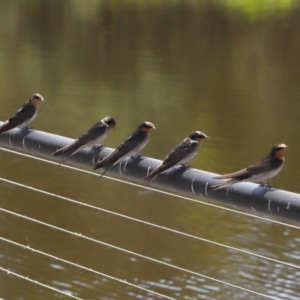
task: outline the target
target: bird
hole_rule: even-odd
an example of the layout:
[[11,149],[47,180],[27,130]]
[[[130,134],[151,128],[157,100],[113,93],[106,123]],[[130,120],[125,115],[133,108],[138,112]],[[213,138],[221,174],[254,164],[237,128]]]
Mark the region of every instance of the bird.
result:
[[61,163],[65,161],[71,156],[75,154],[82,149],[93,146],[99,143],[104,140],[111,129],[115,129],[116,125],[116,121],[111,117],[107,116],[96,123],[82,135],[69,144],[63,147],[52,153],[52,156],[57,156],[65,153],[69,153],[68,154]]
[[147,180],[148,183],[153,180],[160,174],[178,164],[182,164],[183,165],[187,162],[194,158],[198,152],[201,146],[201,144],[208,136],[204,133],[200,131],[195,131],[188,136],[179,143],[164,159],[160,165],[156,168],[148,175],[141,180]]
[[111,166],[115,165],[122,160],[126,158],[134,155],[144,148],[149,141],[150,137],[150,134],[153,129],[156,129],[153,123],[145,121],[145,122],[141,123],[137,129],[122,143],[110,154],[104,158],[99,162],[93,166],[93,169],[104,168],[104,171],[99,178],[101,178]]
[[229,174],[214,177],[213,179],[229,179],[223,183],[211,186],[212,190],[217,190],[231,185],[240,182],[248,181],[257,183],[261,183],[262,186],[272,186],[267,183],[267,180],[273,177],[278,174],[281,170],[284,164],[284,155],[287,147],[289,147],[282,143],[276,145],[272,148],[271,153],[259,162],[239,171]]
[[40,103],[44,101],[44,100],[43,96],[37,93],[35,93],[28,99],[20,109],[16,111],[14,115],[13,115],[0,126],[0,134],[2,134],[8,131],[17,127],[18,127],[22,128],[27,126],[28,124],[34,120],[37,114],[38,106]]

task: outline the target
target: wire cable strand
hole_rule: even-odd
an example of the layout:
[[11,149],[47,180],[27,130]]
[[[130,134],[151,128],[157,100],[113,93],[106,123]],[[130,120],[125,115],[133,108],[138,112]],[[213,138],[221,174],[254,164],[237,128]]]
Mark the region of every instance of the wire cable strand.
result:
[[228,250],[231,250],[248,255],[254,256],[262,259],[281,264],[287,266],[295,268],[300,269],[300,266],[290,263],[282,261],[265,256],[258,254],[245,250],[230,246],[210,240],[196,236],[163,226],[132,217],[119,213],[115,212],[82,202],[66,197],[56,194],[39,189],[19,183],[9,180],[0,177],[0,181],[2,181],[20,187],[50,196],[79,205],[100,211],[106,213],[119,217],[127,219],[136,222],[163,230],[177,234],[197,240],[211,244],[217,246],[222,247]]
[[84,299],[77,297],[73,295],[60,290],[48,285],[42,283],[19,274],[9,270],[2,267],[0,267],[0,270],[7,273],[7,275],[13,275],[17,277],[33,283],[39,285],[43,287],[51,290],[64,295],[74,299],[80,300],[84,300]]
[[[76,267],[86,271],[88,271],[93,273],[107,278],[127,285],[147,292],[163,298],[172,300],[176,300],[176,299],[156,292],[142,287],[131,283],[127,281],[124,279],[119,279],[110,275],[94,270],[64,259],[36,249],[29,246],[23,245],[3,237],[0,237],[0,240],[14,245],[22,248],[42,255],[56,260]],[[35,283],[37,283],[37,282],[26,277],[24,278],[27,279]],[[7,273],[14,273],[8,270],[7,270]],[[77,299],[83,300],[84,299],[78,298],[74,298]],[[1,270],[2,268],[5,272],[4,268],[0,267]],[[69,296],[71,295],[67,294],[65,294]],[[12,274],[15,275],[16,273]]]
[[[271,223],[296,229],[300,230],[300,227],[295,225],[282,222],[247,213],[240,211],[228,208],[198,200],[180,195],[153,188],[143,185],[134,183],[105,175],[104,178],[132,186],[139,188],[144,189],[155,192],[174,197],[179,199],[193,202],[199,204],[205,205],[214,208],[220,209],[229,212],[239,214],[244,216],[253,218],[257,219]],[[0,150],[18,155],[29,158],[39,161],[58,166],[66,168],[72,170],[99,177],[99,174],[93,172],[78,168],[45,159],[44,159],[23,153],[16,151],[0,147]]]
[[[230,287],[238,289],[242,291],[247,292],[266,299],[278,300],[279,299],[249,289],[221,280],[187,269],[156,259],[140,254],[136,252],[125,249],[102,241],[89,237],[85,235],[67,230],[48,223],[37,220],[14,212],[1,208],[0,207],[0,211],[10,214],[14,216],[22,218],[44,226],[84,239],[119,251],[139,257],[149,261],[181,271],[207,279]],[[0,240],[8,241],[11,242],[11,241],[4,238],[0,236]],[[42,253],[41,251],[35,250],[35,252]],[[27,248],[32,249],[28,246]],[[15,243],[19,245],[21,244]]]

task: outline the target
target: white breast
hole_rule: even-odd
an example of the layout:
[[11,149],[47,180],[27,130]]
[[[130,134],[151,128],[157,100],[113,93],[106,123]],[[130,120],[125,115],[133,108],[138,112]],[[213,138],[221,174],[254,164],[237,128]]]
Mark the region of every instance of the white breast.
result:
[[255,175],[253,175],[249,181],[254,182],[262,182],[266,181],[271,178],[275,176],[280,172],[283,167],[283,163],[281,166],[274,170],[262,173]]
[[178,163],[180,164],[184,164],[188,162],[194,158],[198,152],[198,149],[194,149],[196,150],[190,154],[185,158]]
[[104,133],[100,136],[95,139],[88,142],[85,146],[86,147],[91,147],[95,145],[95,144],[99,144],[101,141],[105,139],[108,134],[108,130],[106,130],[105,133]]
[[136,154],[146,146],[149,141],[149,137],[147,138],[138,146],[126,154],[122,156],[119,160],[118,160],[113,164],[115,165],[122,160],[124,160],[124,159],[132,156]]
[[37,114],[37,110],[36,110],[35,114],[28,120],[19,125],[18,127],[22,128],[27,126],[27,124],[31,123],[35,118]]

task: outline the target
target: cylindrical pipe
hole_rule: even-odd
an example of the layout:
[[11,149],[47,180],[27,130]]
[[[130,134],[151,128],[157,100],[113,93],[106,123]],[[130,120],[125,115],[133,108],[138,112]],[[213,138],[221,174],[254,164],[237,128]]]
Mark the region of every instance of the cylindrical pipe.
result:
[[[255,213],[260,213],[272,217],[276,217],[290,221],[300,222],[300,195],[295,193],[290,192],[273,188],[262,187],[257,184],[251,183],[242,183],[233,185],[229,187],[215,191],[211,190],[210,186],[219,183],[221,181],[212,179],[216,174],[191,168],[187,168],[180,166],[176,166],[160,175],[152,182],[147,185],[157,186],[169,190],[207,199],[231,206],[245,209]],[[59,161],[63,160],[64,156],[60,157],[52,157],[51,153],[71,142],[72,139],[57,135],[31,129],[13,129],[6,133],[0,135],[0,144],[9,147],[33,154]],[[133,180],[146,184],[142,179],[145,176],[158,165],[162,161],[140,155],[136,155],[121,162],[107,171],[108,173]],[[113,149],[102,146],[101,147],[87,148],[68,158],[67,163],[78,165],[90,169],[101,159],[113,151]]]

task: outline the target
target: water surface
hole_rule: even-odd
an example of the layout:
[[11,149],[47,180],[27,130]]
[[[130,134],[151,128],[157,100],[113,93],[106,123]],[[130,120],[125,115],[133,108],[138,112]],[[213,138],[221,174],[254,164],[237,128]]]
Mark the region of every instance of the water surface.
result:
[[[37,129],[74,138],[80,135],[95,122],[108,114],[117,120],[117,129],[109,135],[104,144],[116,148],[144,119],[153,122],[157,128],[143,154],[161,159],[180,141],[192,131],[201,130],[211,137],[203,146],[199,155],[190,163],[193,167],[217,173],[232,172],[255,162],[267,155],[274,144],[281,142],[289,145],[284,170],[270,182],[279,188],[300,193],[298,165],[300,92],[300,31],[299,6],[297,1],[198,1],[72,1],[0,1],[0,69],[1,105],[0,118],[3,122],[34,92],[40,92],[45,99],[32,126]],[[164,195],[106,180],[98,181],[93,177],[1,151],[1,177],[137,218],[207,239],[298,265],[300,259],[298,230]],[[281,299],[298,299],[300,273],[298,269],[237,252],[67,202],[5,183],[1,183],[0,203],[1,207],[107,243],[264,294]],[[260,299],[256,295],[182,271],[168,267],[1,212],[0,217],[0,235],[11,240],[178,299]],[[159,299],[154,295],[1,241],[0,266],[84,299]],[[50,290],[0,272],[0,297],[6,299],[45,299],[68,298]]]

